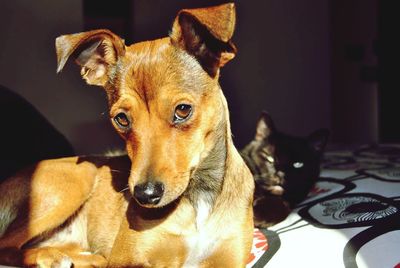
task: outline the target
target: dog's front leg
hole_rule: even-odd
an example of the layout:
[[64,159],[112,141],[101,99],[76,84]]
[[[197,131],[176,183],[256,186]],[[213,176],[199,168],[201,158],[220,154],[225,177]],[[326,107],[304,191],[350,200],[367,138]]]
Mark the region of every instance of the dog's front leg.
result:
[[[23,245],[39,236],[42,237],[50,231],[58,227],[79,210],[89,197],[94,188],[97,169],[93,164],[86,162],[78,163],[78,158],[70,158],[66,159],[52,160],[43,161],[31,168],[20,173],[4,182],[0,188],[0,207],[2,213],[16,214],[12,222],[6,222],[3,217],[1,224],[8,226],[4,234],[0,239],[0,249],[20,249]],[[2,260],[2,254],[0,250],[0,263]]]
[[107,261],[103,256],[84,251],[83,249],[76,245],[71,244],[69,245],[54,247],[46,247],[26,249],[27,250],[11,249],[11,248],[0,250],[0,254],[2,259],[2,264],[27,267],[37,267],[44,268],[51,267],[68,268],[72,267],[76,268],[97,267],[107,267]]

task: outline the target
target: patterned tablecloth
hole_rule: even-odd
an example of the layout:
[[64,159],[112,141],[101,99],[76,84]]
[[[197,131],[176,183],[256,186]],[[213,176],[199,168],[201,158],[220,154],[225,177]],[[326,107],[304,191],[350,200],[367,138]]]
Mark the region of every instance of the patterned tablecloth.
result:
[[334,268],[341,267],[352,268],[356,267],[371,268],[400,268],[400,145],[364,145],[353,150],[339,149],[326,151],[322,167],[321,177],[306,200],[291,213],[286,220],[266,230],[255,230],[255,237],[251,259],[247,267],[281,267]]

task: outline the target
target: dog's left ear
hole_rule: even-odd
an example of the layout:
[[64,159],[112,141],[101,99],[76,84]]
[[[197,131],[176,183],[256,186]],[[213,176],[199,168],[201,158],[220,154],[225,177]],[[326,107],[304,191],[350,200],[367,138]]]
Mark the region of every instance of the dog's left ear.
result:
[[180,47],[196,58],[202,66],[205,71],[212,77],[216,76],[220,67],[221,67],[235,56],[237,50],[231,40],[235,26],[235,5],[232,3],[212,7],[195,9],[184,9],[179,12],[174,22],[172,32],[170,36],[173,43]]

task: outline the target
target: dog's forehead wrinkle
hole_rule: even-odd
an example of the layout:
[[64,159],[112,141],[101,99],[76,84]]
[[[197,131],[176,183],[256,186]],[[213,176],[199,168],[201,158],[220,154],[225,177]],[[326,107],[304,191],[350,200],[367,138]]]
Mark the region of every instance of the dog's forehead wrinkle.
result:
[[160,71],[165,68],[171,52],[170,48],[164,39],[159,39],[152,41],[147,41],[134,44],[130,47],[130,60],[132,61],[134,68],[133,70],[134,72],[141,68],[145,70],[144,73],[152,72],[156,71]]
[[121,76],[123,76],[125,81],[130,81],[123,87],[125,91],[136,91],[145,102],[153,98],[152,94],[156,94],[157,90],[169,79],[171,75],[168,71],[168,66],[170,65],[169,58],[170,49],[164,39],[158,39],[160,40],[142,42],[134,44],[130,46],[125,61]]

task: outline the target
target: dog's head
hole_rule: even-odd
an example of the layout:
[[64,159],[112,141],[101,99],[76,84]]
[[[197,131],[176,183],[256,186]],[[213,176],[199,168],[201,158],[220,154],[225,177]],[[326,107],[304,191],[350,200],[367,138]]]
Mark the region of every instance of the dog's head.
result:
[[186,189],[193,173],[205,157],[209,154],[218,138],[217,129],[226,118],[224,101],[218,84],[219,70],[225,63],[234,57],[236,50],[231,40],[235,24],[235,8],[233,4],[225,4],[219,6],[199,9],[181,10],[174,21],[170,37],[126,46],[121,38],[106,29],[61,36],[56,39],[56,45],[59,73],[70,56],[81,66],[81,74],[88,84],[102,86],[108,94],[110,120],[116,130],[126,142],[127,151],[132,163],[129,187],[136,200],[142,205],[148,207],[161,207],[178,198]]

